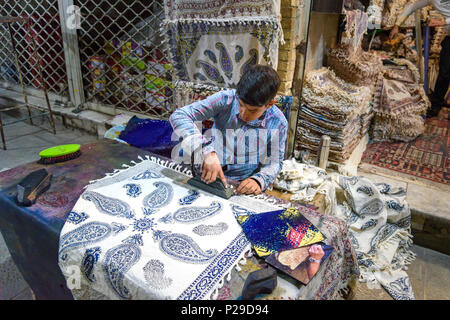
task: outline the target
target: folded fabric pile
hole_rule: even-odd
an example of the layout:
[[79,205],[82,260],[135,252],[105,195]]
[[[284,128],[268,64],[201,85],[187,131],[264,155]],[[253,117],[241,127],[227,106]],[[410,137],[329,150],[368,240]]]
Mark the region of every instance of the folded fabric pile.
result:
[[419,83],[419,74],[417,68],[409,61],[405,59],[393,59],[397,64],[407,66],[407,69],[400,69],[388,66],[384,68],[383,76],[379,78],[373,102],[373,110],[375,114],[372,130],[372,137],[374,141],[402,141],[407,142],[412,140],[424,132],[424,121],[422,116],[429,107],[430,103],[423,88]]
[[382,61],[377,55],[358,49],[357,53],[351,54],[349,47],[341,45],[336,48],[330,50],[328,57],[328,66],[343,80],[359,86],[369,86],[373,84],[373,80],[382,70]]
[[338,162],[343,162],[349,158],[352,152],[360,142],[362,135],[369,125],[371,117],[370,107],[370,103],[372,92],[370,87],[358,86],[348,83],[338,78],[334,72],[326,68],[311,71],[306,77],[303,93],[303,96],[305,105],[300,108],[298,125],[297,148],[310,150],[314,153],[317,153],[320,140],[322,135],[328,135],[331,139],[331,143],[329,155],[330,160]]

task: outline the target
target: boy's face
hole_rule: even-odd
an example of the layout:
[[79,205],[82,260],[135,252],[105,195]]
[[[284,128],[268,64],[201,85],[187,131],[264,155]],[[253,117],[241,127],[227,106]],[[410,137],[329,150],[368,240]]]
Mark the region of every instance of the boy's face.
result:
[[257,119],[262,116],[265,111],[274,105],[275,101],[272,101],[268,104],[264,106],[252,106],[245,103],[240,99],[239,100],[239,113],[242,120],[246,122],[250,122]]

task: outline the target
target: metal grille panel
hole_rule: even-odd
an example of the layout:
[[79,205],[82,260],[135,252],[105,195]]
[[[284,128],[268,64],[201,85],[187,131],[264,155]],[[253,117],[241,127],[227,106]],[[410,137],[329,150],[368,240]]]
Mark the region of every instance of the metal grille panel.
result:
[[81,8],[81,27],[78,31],[78,37],[85,95],[88,102],[110,105],[117,108],[153,116],[159,118],[168,118],[173,108],[173,87],[171,66],[166,58],[167,54],[162,42],[162,35],[160,31],[160,25],[164,18],[164,7],[163,0],[154,1],[142,0],[79,0],[75,3]]
[[[44,81],[49,91],[62,95],[67,95],[67,79],[59,13],[57,0],[22,0],[16,1],[4,0],[0,0],[0,15],[4,16],[25,17],[29,17],[31,21],[30,26],[19,23],[12,24],[13,33],[17,48],[18,58],[22,72],[24,84],[35,88],[41,89],[41,84],[36,60],[33,56],[33,46],[32,37],[34,37],[37,45],[37,50],[42,62],[41,63]],[[13,83],[18,83],[18,76],[14,60],[13,51],[7,25],[4,24],[0,26],[0,41],[2,45],[0,48],[0,79]]]

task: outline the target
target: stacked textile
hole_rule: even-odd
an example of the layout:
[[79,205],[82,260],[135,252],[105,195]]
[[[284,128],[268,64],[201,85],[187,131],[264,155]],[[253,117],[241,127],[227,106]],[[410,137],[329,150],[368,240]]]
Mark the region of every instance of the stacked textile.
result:
[[215,86],[223,88],[231,88],[236,86],[242,74],[250,64],[268,64],[276,69],[278,60],[278,42],[283,43],[282,30],[280,20],[280,0],[237,0],[233,1],[223,0],[216,1],[202,0],[165,0],[166,15],[163,24],[163,30],[169,50],[169,57],[174,68],[175,80],[185,81],[192,84],[201,84]]
[[313,154],[317,152],[322,134],[330,136],[331,140],[329,159],[338,162],[343,162],[349,158],[352,152],[360,142],[363,131],[367,129],[368,125],[367,121],[370,121],[370,102],[372,93],[370,87],[360,87],[346,82],[337,77],[334,72],[325,68],[310,72],[307,76],[303,91],[303,96],[305,105],[301,107],[299,114],[297,146],[300,149],[304,148],[313,151]]
[[372,53],[363,51],[362,49],[358,49],[357,53],[353,55],[349,55],[350,48],[344,45],[341,45],[336,48],[330,50],[328,57],[328,66],[343,80],[359,86],[369,86],[373,84],[373,81],[382,70],[382,62],[380,58]]
[[419,74],[417,68],[409,61],[405,59],[393,59],[397,64],[407,66],[407,68],[400,69],[387,66],[384,69],[383,76],[379,78],[376,91],[374,95],[373,108],[375,115],[372,130],[372,137],[374,141],[411,141],[424,132],[424,122],[422,116],[429,107],[430,103],[422,87],[419,83]]

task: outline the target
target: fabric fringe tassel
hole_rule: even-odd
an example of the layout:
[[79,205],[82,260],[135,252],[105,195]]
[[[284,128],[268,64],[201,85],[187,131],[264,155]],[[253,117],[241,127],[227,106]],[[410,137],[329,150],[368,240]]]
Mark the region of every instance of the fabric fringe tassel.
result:
[[215,300],[217,299],[219,294],[219,290],[225,285],[225,281],[229,282],[231,279],[232,272],[234,269],[238,272],[241,271],[241,267],[238,265],[246,265],[247,261],[247,257],[251,256],[251,252],[252,250],[251,245],[248,245],[247,249],[242,253],[240,257],[233,265],[229,272],[227,272],[223,278],[215,285],[213,291],[209,297],[208,301],[209,300]]

